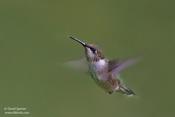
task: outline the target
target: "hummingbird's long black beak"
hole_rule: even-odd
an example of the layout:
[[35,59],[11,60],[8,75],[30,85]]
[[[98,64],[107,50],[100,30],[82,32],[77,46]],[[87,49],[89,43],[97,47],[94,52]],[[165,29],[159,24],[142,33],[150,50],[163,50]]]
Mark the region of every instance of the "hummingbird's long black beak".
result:
[[79,43],[85,47],[89,46],[84,42],[78,39],[71,36],[70,37],[70,38]]

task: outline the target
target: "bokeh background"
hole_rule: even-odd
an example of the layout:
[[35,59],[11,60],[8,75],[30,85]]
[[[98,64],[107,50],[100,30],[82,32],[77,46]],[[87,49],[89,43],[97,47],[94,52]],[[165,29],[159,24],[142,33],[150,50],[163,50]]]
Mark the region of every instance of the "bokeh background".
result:
[[[175,77],[174,73],[175,47],[175,2],[171,0],[91,0],[0,0],[0,117],[16,116],[37,117],[118,117],[175,117],[175,90]],[[84,52],[83,48],[68,38],[69,34],[86,41],[90,43],[97,43],[103,50],[105,55],[110,58],[122,58],[139,55],[143,55],[141,62],[129,69],[123,72],[121,76],[126,84],[134,90],[137,95],[129,98],[123,95],[116,93],[112,95],[107,95],[102,89],[98,87],[88,75],[68,68],[63,65],[67,61],[83,57]],[[26,107],[31,114],[27,115],[5,115],[3,107],[12,107],[16,106],[21,107]]]

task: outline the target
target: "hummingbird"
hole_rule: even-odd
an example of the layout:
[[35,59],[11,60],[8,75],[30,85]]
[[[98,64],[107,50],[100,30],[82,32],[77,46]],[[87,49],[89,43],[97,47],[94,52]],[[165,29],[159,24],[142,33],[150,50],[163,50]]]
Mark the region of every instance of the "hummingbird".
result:
[[92,44],[85,43],[84,41],[78,39],[71,36],[69,38],[77,42],[83,46],[85,51],[85,57],[88,64],[88,71],[95,82],[98,85],[103,89],[106,93],[111,94],[115,92],[119,92],[128,96],[135,95],[134,91],[129,88],[126,86],[125,85],[120,78],[120,73],[129,66],[133,64],[138,60],[134,59],[128,59],[124,60],[116,59],[110,60],[103,55],[102,50],[97,47],[96,45]]

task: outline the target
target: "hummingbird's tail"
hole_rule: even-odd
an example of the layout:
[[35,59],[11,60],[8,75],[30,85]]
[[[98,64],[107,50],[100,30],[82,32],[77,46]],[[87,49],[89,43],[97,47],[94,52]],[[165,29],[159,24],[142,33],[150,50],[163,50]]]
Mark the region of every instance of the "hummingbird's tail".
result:
[[134,93],[135,92],[131,90],[131,89],[124,86],[120,86],[120,91],[124,94],[129,95],[127,96],[137,95]]

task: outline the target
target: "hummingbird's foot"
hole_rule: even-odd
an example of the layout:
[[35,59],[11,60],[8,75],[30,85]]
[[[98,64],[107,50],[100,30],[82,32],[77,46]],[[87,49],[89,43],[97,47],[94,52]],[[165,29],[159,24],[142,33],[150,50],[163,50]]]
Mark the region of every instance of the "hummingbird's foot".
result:
[[111,95],[113,92],[114,91],[110,91],[107,93]]
[[106,93],[109,95],[113,94],[114,91],[107,91]]

